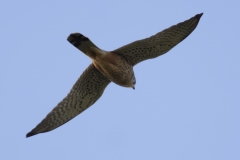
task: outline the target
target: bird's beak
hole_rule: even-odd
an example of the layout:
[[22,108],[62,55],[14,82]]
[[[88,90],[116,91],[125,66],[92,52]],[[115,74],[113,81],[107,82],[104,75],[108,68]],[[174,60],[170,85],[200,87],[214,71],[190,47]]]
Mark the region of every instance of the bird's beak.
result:
[[131,87],[135,90],[135,86]]

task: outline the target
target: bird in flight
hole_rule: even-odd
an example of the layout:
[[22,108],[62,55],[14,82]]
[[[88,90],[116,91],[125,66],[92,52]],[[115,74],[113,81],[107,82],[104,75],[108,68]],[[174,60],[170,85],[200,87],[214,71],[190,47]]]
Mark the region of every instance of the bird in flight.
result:
[[203,13],[201,13],[185,21],[172,26],[148,38],[136,41],[119,48],[113,51],[105,51],[97,47],[90,39],[79,33],[73,33],[68,36],[67,40],[86,55],[92,59],[92,63],[82,74],[70,91],[70,93],[60,102],[57,105],[39,124],[25,136],[28,137],[41,133],[50,131],[64,124],[81,113],[96,102],[101,96],[109,83],[113,82],[121,86],[135,89],[136,79],[134,74],[133,67],[140,62],[148,59],[155,58],[167,52],[191,34],[196,27]]

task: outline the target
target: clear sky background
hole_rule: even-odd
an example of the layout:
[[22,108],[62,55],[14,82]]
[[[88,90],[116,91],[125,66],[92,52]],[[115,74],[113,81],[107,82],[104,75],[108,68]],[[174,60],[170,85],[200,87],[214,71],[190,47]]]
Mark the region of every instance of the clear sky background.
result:
[[[98,160],[240,160],[240,46],[239,41],[240,31],[240,2],[236,0],[227,1],[223,0],[214,1],[202,0],[131,0],[113,1],[108,0],[42,1],[9,1],[0,1],[0,74],[0,160],[68,160],[73,159]],[[89,58],[79,51],[66,40],[70,33],[79,32],[85,35],[101,48],[110,51],[136,40],[145,38],[173,25],[188,19],[200,12],[204,13],[198,26],[192,34],[168,53],[155,59],[145,61],[134,67],[137,80],[136,90],[121,87],[111,83],[106,89],[102,97],[90,108],[66,124],[50,132],[25,139],[25,135],[39,123],[67,94],[80,75],[91,62]]]

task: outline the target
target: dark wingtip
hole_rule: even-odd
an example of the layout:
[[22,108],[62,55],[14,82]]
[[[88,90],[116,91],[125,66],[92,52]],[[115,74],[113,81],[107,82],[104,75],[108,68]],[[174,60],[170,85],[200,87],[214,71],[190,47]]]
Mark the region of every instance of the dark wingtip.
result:
[[197,18],[202,18],[200,17],[204,14],[202,13],[196,15]]
[[201,16],[202,18],[203,13],[201,13],[196,15],[195,14],[195,19],[197,19],[197,25],[199,23]]
[[26,134],[26,138],[36,135],[36,133],[35,133],[31,131],[32,132],[30,132]]
[[199,20],[197,21],[199,21],[203,14],[204,13],[199,13],[201,14],[197,14],[193,17],[197,19]]

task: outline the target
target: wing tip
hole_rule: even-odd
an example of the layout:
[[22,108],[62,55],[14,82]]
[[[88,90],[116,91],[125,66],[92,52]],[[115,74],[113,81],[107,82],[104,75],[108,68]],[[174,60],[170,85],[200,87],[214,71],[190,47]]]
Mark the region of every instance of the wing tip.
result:
[[200,14],[196,14],[193,18],[197,20],[197,24],[199,22],[201,17],[202,17],[203,13],[198,13]]
[[196,28],[203,14],[204,13],[200,13],[198,14],[197,14],[191,18],[183,22],[180,23],[178,23],[183,25],[190,28],[188,29],[191,29],[191,32]]
[[31,131],[30,132],[26,134],[26,138],[33,136],[39,133],[35,133],[33,130]]
[[37,134],[47,132],[53,130],[48,128],[50,127],[47,127],[45,123],[47,121],[44,121],[45,119],[43,121],[39,123],[36,127],[26,134],[26,138],[33,136]]
[[203,13],[204,12],[197,14],[195,17],[199,19],[202,17]]

